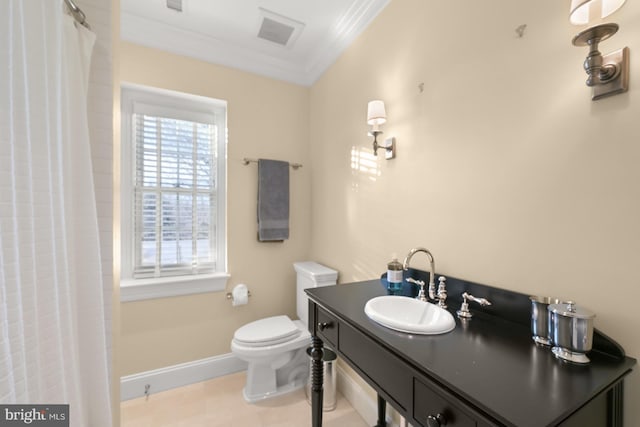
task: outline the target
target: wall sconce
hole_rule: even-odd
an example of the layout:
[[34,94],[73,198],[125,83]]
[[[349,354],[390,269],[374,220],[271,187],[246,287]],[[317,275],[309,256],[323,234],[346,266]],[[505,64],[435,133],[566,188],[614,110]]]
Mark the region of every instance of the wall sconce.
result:
[[[573,38],[572,43],[576,46],[589,46],[589,52],[584,63],[584,68],[589,77],[586,81],[587,86],[592,87],[592,100],[597,100],[609,96],[628,91],[629,69],[629,48],[625,47],[605,55],[598,50],[598,44],[614,35],[620,27],[614,23],[605,23],[588,28],[582,31]],[[625,0],[572,0],[570,11],[570,23],[577,25],[584,25],[595,19],[601,19],[611,14],[617,10],[624,4]]]
[[377,156],[377,151],[379,147],[385,149],[385,159],[389,160],[390,159],[395,158],[395,137],[387,138],[383,143],[379,144],[377,140],[378,135],[383,133],[379,127],[386,122],[386,114],[384,102],[380,100],[373,100],[368,103],[367,116],[367,123],[373,127],[369,133],[374,137],[373,145],[374,155]]

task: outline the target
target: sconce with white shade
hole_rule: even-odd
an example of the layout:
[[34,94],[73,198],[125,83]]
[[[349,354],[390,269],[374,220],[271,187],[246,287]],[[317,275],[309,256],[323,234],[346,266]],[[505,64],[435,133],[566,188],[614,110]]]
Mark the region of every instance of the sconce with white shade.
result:
[[586,25],[590,22],[597,19],[602,19],[610,15],[619,9],[624,4],[626,0],[572,0],[570,8],[570,22],[575,25]]
[[[573,38],[572,43],[576,46],[589,46],[589,52],[584,63],[584,69],[588,75],[587,86],[592,87],[592,101],[627,91],[629,78],[629,48],[625,47],[605,55],[602,55],[598,48],[599,43],[613,36],[618,31],[619,27],[616,23],[605,23],[588,28],[582,31]],[[595,20],[603,19],[617,10],[624,4],[625,0],[572,0],[570,10],[570,22],[575,25],[584,25]]]
[[378,143],[377,137],[383,133],[380,129],[380,126],[386,122],[386,112],[384,102],[381,100],[373,100],[368,103],[367,114],[367,123],[373,127],[369,133],[374,137],[373,145],[374,155],[377,155],[378,148],[385,149],[385,158],[388,160],[395,157],[395,138],[387,138],[384,143]]

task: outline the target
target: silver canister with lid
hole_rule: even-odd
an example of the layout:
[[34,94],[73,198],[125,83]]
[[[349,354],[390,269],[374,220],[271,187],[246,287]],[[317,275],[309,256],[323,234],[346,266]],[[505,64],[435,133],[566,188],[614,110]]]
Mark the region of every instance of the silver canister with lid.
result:
[[580,307],[572,302],[557,304],[552,304],[548,306],[549,324],[549,336],[553,344],[552,351],[556,357],[568,361],[581,364],[589,363],[589,358],[585,355],[592,349],[593,333],[593,325],[595,314],[586,308]]
[[548,306],[551,304],[558,304],[566,302],[556,298],[537,296],[530,296],[529,298],[531,302],[531,325],[532,339],[538,344],[549,346],[553,345],[550,339],[549,326],[549,321]]

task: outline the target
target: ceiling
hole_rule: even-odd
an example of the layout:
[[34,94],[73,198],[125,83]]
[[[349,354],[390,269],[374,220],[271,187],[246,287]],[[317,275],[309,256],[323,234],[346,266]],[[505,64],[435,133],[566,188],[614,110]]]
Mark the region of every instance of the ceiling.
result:
[[313,84],[344,50],[368,25],[391,0],[146,0],[121,0],[121,39],[134,43],[231,67],[305,86]]

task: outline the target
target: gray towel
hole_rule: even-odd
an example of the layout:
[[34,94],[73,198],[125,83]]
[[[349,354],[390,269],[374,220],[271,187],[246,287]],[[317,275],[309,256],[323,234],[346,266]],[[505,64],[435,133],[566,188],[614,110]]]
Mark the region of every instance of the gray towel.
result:
[[282,161],[259,159],[258,164],[258,241],[281,241],[289,238],[289,163]]

